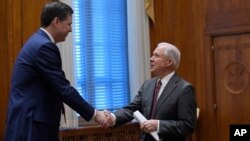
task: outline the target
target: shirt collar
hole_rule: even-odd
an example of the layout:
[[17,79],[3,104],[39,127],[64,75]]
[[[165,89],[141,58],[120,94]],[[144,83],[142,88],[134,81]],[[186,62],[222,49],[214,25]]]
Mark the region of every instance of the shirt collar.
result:
[[[174,75],[175,71],[172,72],[162,78],[161,80],[163,88],[165,87],[173,75]],[[158,82],[160,80],[159,78]]]
[[55,41],[51,34],[45,29],[43,28],[39,28],[42,30],[48,35],[51,41],[51,42],[55,43]]

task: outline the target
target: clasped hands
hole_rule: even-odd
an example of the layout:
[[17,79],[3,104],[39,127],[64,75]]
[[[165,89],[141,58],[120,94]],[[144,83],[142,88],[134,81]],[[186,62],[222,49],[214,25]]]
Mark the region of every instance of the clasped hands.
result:
[[103,127],[107,128],[113,126],[115,123],[115,117],[111,115],[111,112],[107,110],[101,111],[99,111],[97,110],[95,118],[95,122],[99,124]]
[[[95,118],[95,122],[96,122],[101,125],[101,126],[106,128],[111,127],[115,124],[116,120],[116,118],[112,115],[110,111],[106,110],[102,111],[97,111]],[[140,124],[140,129],[144,131],[145,132],[149,133],[157,130],[158,120],[151,119],[146,121],[145,121]]]

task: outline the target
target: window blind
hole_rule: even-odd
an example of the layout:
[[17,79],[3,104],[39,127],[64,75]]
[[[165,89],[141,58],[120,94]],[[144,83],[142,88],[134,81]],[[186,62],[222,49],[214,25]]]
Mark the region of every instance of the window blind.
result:
[[76,88],[84,98],[96,108],[100,110],[107,109],[112,111],[122,107],[128,104],[130,98],[129,89],[128,59],[127,22],[126,0],[73,0],[73,7],[74,11],[72,28],[73,26],[74,54],[74,79]]

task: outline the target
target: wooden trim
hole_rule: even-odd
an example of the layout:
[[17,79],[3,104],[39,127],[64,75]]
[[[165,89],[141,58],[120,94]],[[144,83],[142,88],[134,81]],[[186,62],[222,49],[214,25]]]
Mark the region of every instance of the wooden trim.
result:
[[250,9],[241,9],[239,10],[234,10],[222,12],[208,13],[206,16],[206,33],[207,33],[212,36],[227,35],[233,34],[250,32],[250,16],[248,16],[250,12]]
[[81,140],[88,141],[94,141],[92,140],[99,141],[118,141],[116,140],[123,141],[138,141],[140,136],[140,131],[139,124],[137,123],[129,123],[116,128],[104,128],[100,126],[89,126],[70,129],[69,128],[63,129],[61,129],[59,134],[60,138],[61,141],[83,141]]

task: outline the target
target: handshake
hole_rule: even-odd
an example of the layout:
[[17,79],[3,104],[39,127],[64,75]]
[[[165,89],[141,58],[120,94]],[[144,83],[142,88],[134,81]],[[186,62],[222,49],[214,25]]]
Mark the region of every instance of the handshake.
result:
[[110,127],[114,125],[116,120],[115,116],[111,114],[111,112],[107,110],[101,111],[96,110],[96,114],[94,118],[96,123],[100,124],[101,126],[106,128]]
[[[139,120],[140,125],[140,129],[145,132],[148,133],[150,133],[155,139],[157,141],[159,140],[159,137],[157,132],[158,120],[154,119],[147,120],[139,111],[135,111],[133,115],[138,122]],[[101,126],[106,128],[114,126],[116,122],[116,118],[114,114],[112,114],[109,110],[99,111],[97,109],[95,117],[95,122],[101,125]]]

